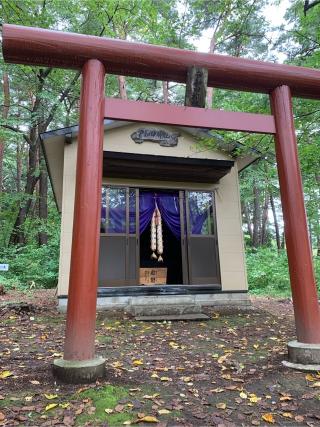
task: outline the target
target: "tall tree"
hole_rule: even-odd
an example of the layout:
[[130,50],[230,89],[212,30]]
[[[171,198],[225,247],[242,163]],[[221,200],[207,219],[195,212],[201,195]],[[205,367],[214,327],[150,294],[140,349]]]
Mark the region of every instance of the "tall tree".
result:
[[[8,75],[6,71],[4,71],[3,74],[2,79],[3,95],[2,118],[3,123],[7,120],[10,106],[10,96],[9,79]],[[2,130],[2,132],[0,132],[0,193],[2,192],[3,180],[3,164],[5,145],[5,134]]]

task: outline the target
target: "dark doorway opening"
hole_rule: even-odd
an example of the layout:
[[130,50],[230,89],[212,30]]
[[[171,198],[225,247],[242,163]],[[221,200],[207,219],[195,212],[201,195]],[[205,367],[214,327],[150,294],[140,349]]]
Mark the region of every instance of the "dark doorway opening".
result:
[[[152,252],[150,247],[151,245],[151,220],[147,227],[140,236],[140,268],[167,268],[167,284],[183,284],[182,258],[181,249],[181,239],[178,239],[172,232],[164,221],[162,221],[163,241],[163,247],[164,249],[162,257],[164,262],[159,262],[151,257]],[[177,196],[177,193],[171,193],[176,196]],[[158,189],[156,193],[160,193]]]

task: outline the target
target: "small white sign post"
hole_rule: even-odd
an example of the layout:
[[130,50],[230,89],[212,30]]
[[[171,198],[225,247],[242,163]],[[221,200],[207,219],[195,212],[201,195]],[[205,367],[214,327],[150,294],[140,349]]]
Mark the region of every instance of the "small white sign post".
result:
[[0,272],[3,271],[8,271],[9,269],[9,264],[0,264]]

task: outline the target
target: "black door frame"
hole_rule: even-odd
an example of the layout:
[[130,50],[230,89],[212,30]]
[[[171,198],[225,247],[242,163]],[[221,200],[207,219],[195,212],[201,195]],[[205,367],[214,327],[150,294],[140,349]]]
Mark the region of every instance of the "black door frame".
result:
[[[216,209],[214,190],[210,189],[174,188],[164,188],[160,186],[145,187],[143,186],[132,186],[124,184],[103,183],[102,187],[111,188],[124,188],[126,191],[126,234],[120,234],[126,237],[125,267],[126,269],[123,287],[139,287],[144,286],[139,284],[140,268],[140,238],[139,229],[140,225],[139,216],[139,212],[140,190],[150,190],[154,189],[163,190],[176,191],[179,196],[180,219],[181,229],[181,257],[183,282],[181,285],[189,287],[202,287],[206,286],[221,290],[221,277],[219,257],[219,250],[217,232]],[[187,193],[192,191],[212,193],[212,201],[213,233],[213,238],[215,242],[217,277],[217,283],[199,284],[196,283],[192,284],[190,283],[192,275],[191,268],[191,263],[189,259],[191,255],[189,239],[190,232],[188,232],[189,228],[188,201]],[[136,258],[136,279],[129,279],[129,238],[135,238],[136,246],[135,250]],[[135,227],[136,225],[135,234],[129,234],[130,220],[129,216],[130,212],[129,201],[130,190],[135,190]],[[109,234],[101,234],[101,236],[108,236]],[[175,285],[167,285],[171,287]],[[196,237],[201,239],[201,236]],[[181,286],[178,283],[176,286]],[[120,284],[115,287],[120,287]],[[163,287],[162,285],[157,287]],[[153,288],[158,286],[152,286]]]

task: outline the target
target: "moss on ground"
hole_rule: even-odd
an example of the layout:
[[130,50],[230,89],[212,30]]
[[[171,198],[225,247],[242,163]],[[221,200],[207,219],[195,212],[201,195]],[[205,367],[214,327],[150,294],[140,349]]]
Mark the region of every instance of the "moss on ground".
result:
[[0,409],[8,407],[10,407],[11,404],[12,406],[12,401],[8,398],[3,398],[5,399],[1,399],[0,402]]
[[122,412],[109,414],[105,413],[105,409],[114,409],[119,402],[121,400],[129,397],[129,390],[123,387],[107,385],[108,386],[88,390],[81,393],[81,399],[89,399],[92,401],[92,405],[96,408],[94,414],[80,414],[76,420],[76,424],[80,426],[89,422],[94,423],[106,422],[108,425],[113,426],[123,425],[124,422],[135,418],[135,413],[131,412],[129,407],[125,407]]
[[112,338],[111,336],[107,335],[107,332],[105,335],[101,334],[97,334],[96,337],[96,338],[99,342],[100,343],[104,344],[105,343],[111,343],[113,339]]
[[216,318],[212,318],[206,322],[205,321],[205,326],[211,329],[223,328],[238,327],[244,326],[248,324],[248,325],[252,325],[253,321],[251,317],[246,314],[245,315],[241,314],[229,315],[221,314],[220,316]]
[[49,315],[45,316],[37,316],[37,314],[32,315],[34,318],[33,324],[48,325],[56,324],[58,325],[63,324],[65,319],[64,318],[62,315],[58,314],[59,315],[52,317],[54,316]]

